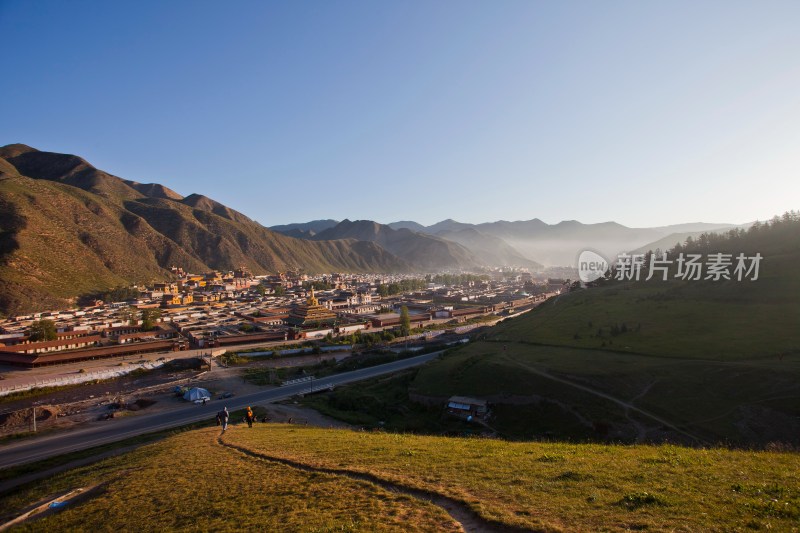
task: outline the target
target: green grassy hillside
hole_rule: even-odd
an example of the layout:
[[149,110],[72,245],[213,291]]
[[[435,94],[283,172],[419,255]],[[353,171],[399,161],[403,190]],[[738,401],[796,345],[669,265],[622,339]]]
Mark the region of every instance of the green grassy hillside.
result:
[[490,339],[517,341],[595,349],[605,348],[620,351],[658,356],[715,360],[751,359],[800,352],[800,306],[797,299],[800,294],[799,252],[765,256],[758,281],[714,281],[622,282],[565,294],[549,301],[525,317],[502,324],[490,335]]
[[660,441],[664,439],[687,443],[717,443],[762,446],[772,442],[800,444],[800,355],[794,354],[778,359],[726,362],[687,360],[566,347],[532,345],[524,342],[499,342],[484,341],[474,343],[420,370],[410,387],[412,393],[439,400],[441,406],[449,395],[466,395],[489,399],[494,405],[494,416],[489,424],[502,435],[511,438],[559,438],[634,441]]
[[2,497],[0,507],[6,520],[25,509],[77,488],[89,488],[83,501],[67,505],[64,510],[20,526],[19,530],[46,531],[85,530],[137,530],[386,531],[458,531],[461,524],[471,531],[620,531],[637,530],[702,531],[790,530],[800,526],[800,477],[796,454],[684,448],[672,446],[618,446],[542,443],[510,443],[496,440],[430,437],[258,424],[252,429],[236,425],[220,439],[217,427],[188,432],[101,463],[62,474]]

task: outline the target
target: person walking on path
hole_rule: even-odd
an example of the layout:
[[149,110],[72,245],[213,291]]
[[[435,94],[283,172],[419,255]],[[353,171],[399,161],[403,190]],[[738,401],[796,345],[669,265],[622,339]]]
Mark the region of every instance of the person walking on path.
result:
[[227,428],[229,418],[229,414],[226,406],[224,409],[217,414],[217,417],[222,426],[222,432],[224,433]]
[[254,415],[252,410],[250,406],[248,406],[247,409],[246,414],[245,416],[248,427],[252,428],[252,426],[254,419]]

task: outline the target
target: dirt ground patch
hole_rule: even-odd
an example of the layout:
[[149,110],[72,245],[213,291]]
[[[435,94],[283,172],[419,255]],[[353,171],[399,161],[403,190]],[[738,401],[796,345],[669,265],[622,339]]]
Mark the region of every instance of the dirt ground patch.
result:
[[[42,399],[21,401],[4,405],[0,418],[0,436],[30,431],[32,424],[30,417],[32,404],[37,406],[37,422],[41,429],[65,429],[112,418],[116,412],[125,411],[128,416],[140,411],[152,412],[178,407],[185,403],[181,398],[177,398],[171,391],[172,384],[176,378],[181,380],[188,374],[178,373],[155,372],[155,375],[118,380],[95,384],[88,384],[64,391],[57,391],[46,397],[47,405],[36,405]],[[64,403],[52,404],[65,399]],[[193,376],[196,371],[187,375]]]
[[[21,427],[26,427],[32,425],[32,416],[33,414],[31,409],[27,409],[4,414],[0,414],[0,432],[17,429]],[[36,407],[36,418],[37,424],[47,423],[55,420],[61,413],[60,409],[57,406],[44,405]]]
[[[140,398],[128,406],[129,409],[133,410],[144,409],[153,405],[158,402],[152,399],[144,398]],[[137,407],[134,409],[133,406]]]

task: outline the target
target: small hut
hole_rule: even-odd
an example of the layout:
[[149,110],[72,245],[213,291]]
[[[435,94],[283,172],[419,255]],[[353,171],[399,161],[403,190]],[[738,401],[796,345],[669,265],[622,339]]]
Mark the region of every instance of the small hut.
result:
[[446,406],[448,413],[452,414],[461,418],[477,418],[484,419],[488,413],[487,401],[474,398],[459,396],[453,396],[449,398]]

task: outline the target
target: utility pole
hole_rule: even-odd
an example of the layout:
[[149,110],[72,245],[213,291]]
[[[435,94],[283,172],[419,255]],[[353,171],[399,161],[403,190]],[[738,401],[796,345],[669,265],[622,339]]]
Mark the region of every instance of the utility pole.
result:
[[32,407],[33,415],[33,431],[34,433],[37,432],[36,419],[36,417],[35,406]]

